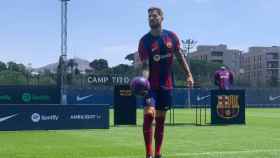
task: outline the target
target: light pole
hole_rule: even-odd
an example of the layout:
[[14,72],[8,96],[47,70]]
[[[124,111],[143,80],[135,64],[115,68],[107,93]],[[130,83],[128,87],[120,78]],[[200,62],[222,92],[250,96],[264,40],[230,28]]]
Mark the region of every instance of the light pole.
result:
[[191,49],[194,48],[197,43],[198,42],[191,39],[185,39],[187,40],[182,40],[182,42],[184,49],[184,54],[188,61],[188,65],[189,64],[189,60],[190,58],[189,54]]
[[60,67],[61,70],[59,71],[61,72],[60,81],[61,100],[61,104],[66,104],[66,100],[65,87],[64,83],[65,79],[65,74],[66,74],[65,70],[66,64],[65,66],[67,59],[67,5],[70,0],[60,0],[61,2],[61,54],[60,58],[62,61]]
[[[182,40],[182,43],[184,48],[183,52],[184,50],[184,55],[186,59],[189,66],[190,68],[190,57],[189,52],[190,54],[190,49],[194,48],[194,47],[197,43],[198,42],[191,39],[185,39],[187,40]],[[187,102],[189,107],[190,107],[191,103],[191,98],[190,100],[191,96],[190,97],[191,93],[191,90],[190,92],[191,87],[189,87],[188,90],[188,97],[186,101]]]

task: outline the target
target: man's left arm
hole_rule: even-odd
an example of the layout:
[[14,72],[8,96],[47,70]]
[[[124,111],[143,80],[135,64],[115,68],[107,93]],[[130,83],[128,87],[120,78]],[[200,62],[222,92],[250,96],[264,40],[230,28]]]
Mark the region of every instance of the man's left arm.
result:
[[186,79],[188,86],[192,87],[194,82],[193,77],[188,64],[181,50],[180,49],[175,51],[176,58],[178,61],[180,65],[183,69],[186,75]]

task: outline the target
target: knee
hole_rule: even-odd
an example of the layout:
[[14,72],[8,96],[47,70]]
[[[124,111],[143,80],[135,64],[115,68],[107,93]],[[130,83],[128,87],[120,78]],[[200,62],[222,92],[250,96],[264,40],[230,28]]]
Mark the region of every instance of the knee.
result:
[[145,107],[144,110],[144,115],[148,115],[153,117],[154,119],[155,115],[155,111],[154,107]]

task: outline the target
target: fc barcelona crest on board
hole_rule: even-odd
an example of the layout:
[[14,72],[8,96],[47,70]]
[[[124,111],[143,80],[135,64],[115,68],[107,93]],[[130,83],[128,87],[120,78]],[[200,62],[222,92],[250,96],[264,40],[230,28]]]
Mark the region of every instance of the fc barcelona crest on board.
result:
[[244,90],[212,90],[211,93],[211,123],[214,124],[245,124],[245,94]]
[[217,111],[219,117],[226,119],[231,119],[237,117],[239,115],[239,111],[240,107],[238,99],[239,99],[239,96],[237,95],[218,95],[217,98],[218,98]]

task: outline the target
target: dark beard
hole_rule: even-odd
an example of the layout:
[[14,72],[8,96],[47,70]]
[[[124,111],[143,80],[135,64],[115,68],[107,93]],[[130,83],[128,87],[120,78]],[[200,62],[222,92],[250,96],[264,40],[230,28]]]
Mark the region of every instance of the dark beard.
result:
[[152,29],[156,29],[160,28],[160,24],[153,24],[155,25],[150,25],[151,30]]

